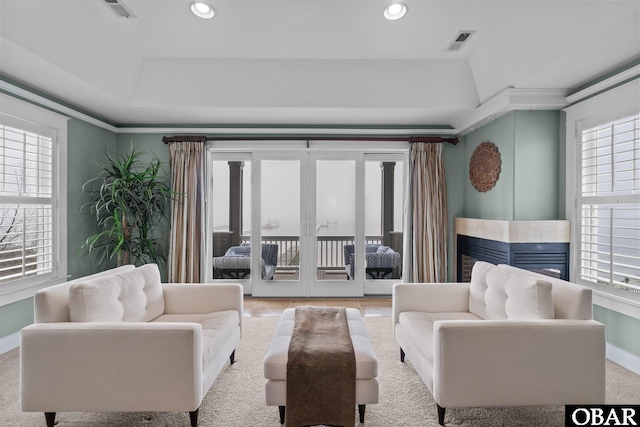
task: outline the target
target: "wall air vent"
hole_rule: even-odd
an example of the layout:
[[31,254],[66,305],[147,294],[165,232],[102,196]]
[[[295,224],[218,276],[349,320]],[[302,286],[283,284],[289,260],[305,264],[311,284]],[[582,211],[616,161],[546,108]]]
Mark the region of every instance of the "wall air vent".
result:
[[129,7],[124,4],[121,0],[102,0],[118,17],[129,18],[135,18],[135,15],[131,11]]
[[453,42],[450,45],[446,51],[454,52],[459,51],[468,40],[475,32],[475,30],[463,30],[459,31]]

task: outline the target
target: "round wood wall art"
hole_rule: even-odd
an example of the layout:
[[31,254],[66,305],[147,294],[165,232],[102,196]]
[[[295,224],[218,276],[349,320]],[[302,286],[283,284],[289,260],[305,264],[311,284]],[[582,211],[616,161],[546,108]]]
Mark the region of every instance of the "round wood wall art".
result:
[[480,192],[485,192],[494,187],[499,177],[501,169],[501,158],[497,147],[492,142],[482,142],[475,150],[471,158],[469,166],[469,174],[470,180],[474,188]]

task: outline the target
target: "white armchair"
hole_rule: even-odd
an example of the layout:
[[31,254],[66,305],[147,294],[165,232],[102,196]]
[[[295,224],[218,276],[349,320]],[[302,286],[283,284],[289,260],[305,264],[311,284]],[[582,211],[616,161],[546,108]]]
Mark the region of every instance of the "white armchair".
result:
[[233,364],[236,344],[240,341],[243,310],[243,298],[241,285],[161,284],[157,266],[152,264],[137,268],[127,266],[44,289],[35,295],[35,324],[23,329],[21,337],[21,402],[23,411],[45,412],[47,426],[54,426],[56,412],[133,411],[190,411],[191,426],[197,426],[198,407],[228,358]]

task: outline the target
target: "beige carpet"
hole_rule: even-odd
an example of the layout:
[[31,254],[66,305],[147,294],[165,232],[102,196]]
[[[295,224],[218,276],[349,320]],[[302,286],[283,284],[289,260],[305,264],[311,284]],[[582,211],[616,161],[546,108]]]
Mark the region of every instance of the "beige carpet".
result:
[[[265,407],[264,399],[262,363],[278,318],[246,318],[243,338],[236,352],[236,362],[233,366],[227,365],[207,395],[200,409],[200,427],[257,427],[262,426],[279,427],[278,409],[274,407]],[[367,406],[364,427],[415,427],[438,426],[434,400],[409,363],[402,364],[399,360],[398,349],[392,336],[390,318],[365,318],[379,362],[380,404]],[[447,410],[446,421],[447,426],[485,426],[489,427],[506,426],[564,426],[564,407],[512,407],[508,408],[454,408]],[[40,413],[21,413],[19,405],[19,355],[17,349],[0,356],[0,426],[20,427],[45,426],[44,416]],[[190,426],[187,413],[61,413],[57,415],[58,427],[129,426]],[[607,362],[607,403],[640,404],[640,377],[613,363]]]

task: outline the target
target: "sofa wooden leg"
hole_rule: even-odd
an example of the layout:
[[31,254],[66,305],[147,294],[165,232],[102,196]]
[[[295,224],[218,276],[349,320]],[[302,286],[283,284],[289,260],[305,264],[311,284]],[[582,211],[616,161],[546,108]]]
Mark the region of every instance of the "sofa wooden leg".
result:
[[235,350],[231,353],[230,358],[230,364],[234,364],[235,362]]
[[194,411],[189,412],[191,424],[191,427],[197,427],[198,425],[198,414],[199,408]]
[[401,362],[404,362],[405,360],[405,353],[401,347],[400,350],[400,358]]
[[444,421],[446,408],[441,407],[438,403],[437,405],[438,419],[439,424],[444,426]]
[[279,411],[280,424],[284,424],[285,422],[285,406],[280,406],[278,407]]
[[366,405],[358,405],[359,418],[359,422],[362,423],[364,423]]
[[55,421],[56,412],[46,412],[44,413],[47,426],[48,427],[54,427]]

